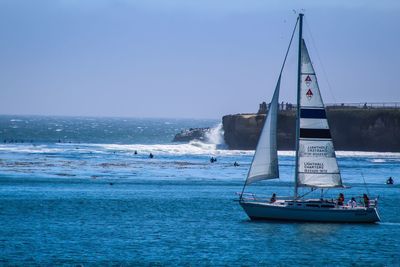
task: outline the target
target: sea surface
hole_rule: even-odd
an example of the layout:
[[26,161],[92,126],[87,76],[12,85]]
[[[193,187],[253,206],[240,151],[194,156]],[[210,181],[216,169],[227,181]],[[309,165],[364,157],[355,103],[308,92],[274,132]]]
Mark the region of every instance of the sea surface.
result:
[[[113,265],[122,266],[138,265],[167,266],[173,265],[196,266],[394,266],[400,266],[400,153],[386,153],[337,151],[343,182],[350,188],[343,190],[329,190],[325,196],[334,198],[342,191],[347,198],[368,193],[371,198],[378,198],[381,222],[376,224],[356,224],[251,222],[237,202],[237,192],[241,192],[252,157],[253,151],[226,150],[223,142],[221,126],[217,120],[147,119],[20,116],[0,116],[0,265],[83,266]],[[274,191],[278,196],[293,195],[294,151],[279,151],[281,178],[249,186],[246,191],[269,197]],[[214,126],[205,142],[172,143],[173,136],[185,128]],[[393,175],[396,184],[388,187],[384,180]],[[216,157],[218,162],[210,163],[210,157]],[[151,152],[155,158],[148,158]],[[238,167],[232,166],[236,160]]]

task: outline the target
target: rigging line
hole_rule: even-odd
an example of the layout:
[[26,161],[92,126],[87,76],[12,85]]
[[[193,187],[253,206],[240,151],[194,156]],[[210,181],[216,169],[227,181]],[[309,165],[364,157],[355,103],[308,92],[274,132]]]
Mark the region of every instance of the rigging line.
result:
[[368,194],[369,196],[370,194],[370,193],[368,189],[368,187],[366,183],[365,178],[362,171],[361,170],[361,175],[363,179],[364,185]]
[[316,190],[318,189],[316,188],[311,188],[311,190],[302,195],[297,198],[300,199],[309,194],[315,191]]
[[333,99],[336,104],[337,102],[337,101],[333,92],[332,87],[330,83],[321,59],[319,55],[318,50],[313,37],[310,26],[308,24],[306,19],[305,22],[307,28],[310,35],[310,38],[313,46],[316,52],[317,57],[319,62],[320,62],[321,68],[323,72],[324,76],[324,78],[328,86],[328,88]]
[[293,31],[291,37],[286,53],[284,59],[280,72],[279,77],[280,77],[283,71],[286,61],[288,55],[292,42],[293,39],[295,34],[296,29],[298,24],[299,18],[297,18]]

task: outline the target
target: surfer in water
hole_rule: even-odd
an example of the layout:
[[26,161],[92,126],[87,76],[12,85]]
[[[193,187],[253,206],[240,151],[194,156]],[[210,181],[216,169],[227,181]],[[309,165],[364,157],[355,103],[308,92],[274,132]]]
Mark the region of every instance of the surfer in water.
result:
[[389,177],[386,182],[386,184],[391,184],[389,185],[394,184],[394,181],[392,177]]
[[149,158],[154,158],[154,156],[151,152],[149,155]]

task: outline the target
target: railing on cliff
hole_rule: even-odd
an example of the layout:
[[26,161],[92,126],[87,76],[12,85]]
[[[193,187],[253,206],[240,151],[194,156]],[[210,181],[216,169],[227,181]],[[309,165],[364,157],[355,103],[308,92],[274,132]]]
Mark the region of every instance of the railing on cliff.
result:
[[[359,102],[357,103],[330,103],[326,104],[326,108],[329,109],[400,109],[400,102]],[[284,111],[288,111],[295,110],[297,105],[286,102],[287,103],[283,102],[279,104],[279,110]],[[260,108],[258,112],[260,114],[265,114],[268,109],[268,105],[266,105],[264,101],[261,105],[260,103]]]
[[400,102],[366,102],[362,103],[339,103],[341,104],[336,103],[330,104],[326,104],[327,108],[341,109],[350,108],[372,109],[400,109]]

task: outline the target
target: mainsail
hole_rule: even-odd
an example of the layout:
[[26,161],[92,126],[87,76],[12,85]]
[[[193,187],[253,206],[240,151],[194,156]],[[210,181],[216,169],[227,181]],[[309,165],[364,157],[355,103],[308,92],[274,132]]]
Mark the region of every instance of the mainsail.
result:
[[301,78],[300,101],[300,128],[298,154],[298,164],[297,173],[298,171],[297,185],[301,186],[318,187],[322,188],[327,187],[342,187],[342,182],[341,177],[337,162],[330,131],[326,116],[326,112],[324,106],[320,93],[316,77],[304,40],[302,40],[301,51]]
[[259,139],[248,175],[246,182],[246,186],[247,185],[256,181],[279,178],[278,158],[277,151],[277,122],[278,110],[279,104],[278,104],[280,85],[281,76],[280,75],[268,110],[268,112]]

